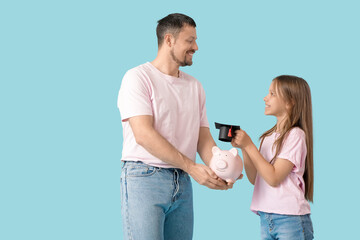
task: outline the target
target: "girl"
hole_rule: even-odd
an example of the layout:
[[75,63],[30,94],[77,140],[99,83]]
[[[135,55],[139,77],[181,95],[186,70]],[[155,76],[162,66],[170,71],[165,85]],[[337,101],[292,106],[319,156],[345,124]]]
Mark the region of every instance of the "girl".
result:
[[259,151],[244,130],[238,130],[232,141],[232,146],[241,148],[243,156],[246,174],[250,182],[255,185],[250,209],[261,217],[261,239],[289,239],[293,240],[302,239],[313,239],[313,230],[310,215],[310,206],[308,201],[313,201],[313,139],[311,95],[309,86],[305,80],[294,76],[283,75],[275,78],[270,85],[269,94],[264,98],[265,104],[265,115],[274,115],[277,119],[277,124],[261,136],[260,150]]

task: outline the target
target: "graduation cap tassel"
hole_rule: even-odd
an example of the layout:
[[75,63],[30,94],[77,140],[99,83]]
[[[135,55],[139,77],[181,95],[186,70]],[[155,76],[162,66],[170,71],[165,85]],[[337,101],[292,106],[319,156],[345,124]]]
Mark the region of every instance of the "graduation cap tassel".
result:
[[228,133],[228,137],[231,137],[232,139],[232,125],[231,128],[230,128]]

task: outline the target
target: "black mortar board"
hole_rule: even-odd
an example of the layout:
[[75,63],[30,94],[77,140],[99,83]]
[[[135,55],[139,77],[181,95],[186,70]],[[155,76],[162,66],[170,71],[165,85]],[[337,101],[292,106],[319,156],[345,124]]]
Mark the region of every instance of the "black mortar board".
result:
[[215,121],[215,125],[216,129],[220,129],[219,136],[219,140],[222,141],[227,142],[231,142],[232,138],[235,134],[236,129],[237,130],[240,130],[240,126],[235,125],[231,125],[216,123]]

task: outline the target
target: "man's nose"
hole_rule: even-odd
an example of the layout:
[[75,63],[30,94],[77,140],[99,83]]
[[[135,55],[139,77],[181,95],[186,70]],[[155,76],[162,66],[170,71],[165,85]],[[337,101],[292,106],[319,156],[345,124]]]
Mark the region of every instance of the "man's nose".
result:
[[195,40],[194,42],[194,47],[193,48],[196,52],[198,50],[198,46]]

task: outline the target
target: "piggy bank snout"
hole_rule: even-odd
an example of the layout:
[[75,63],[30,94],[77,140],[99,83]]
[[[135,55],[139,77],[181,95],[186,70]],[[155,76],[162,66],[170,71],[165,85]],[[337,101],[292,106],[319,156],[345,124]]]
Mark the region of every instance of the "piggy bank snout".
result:
[[227,168],[228,166],[227,162],[222,160],[217,160],[219,161],[216,161],[215,165],[218,170],[223,170]]

